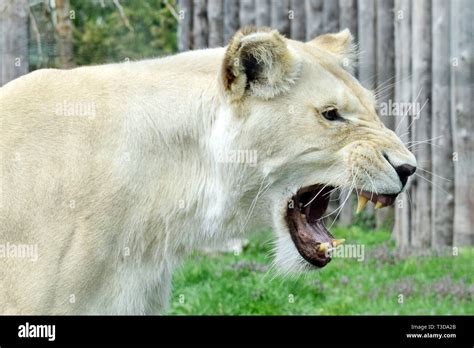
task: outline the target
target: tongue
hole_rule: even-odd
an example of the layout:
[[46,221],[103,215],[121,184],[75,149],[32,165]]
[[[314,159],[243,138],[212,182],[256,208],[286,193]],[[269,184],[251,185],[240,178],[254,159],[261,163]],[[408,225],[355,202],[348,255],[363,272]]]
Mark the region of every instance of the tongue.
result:
[[289,209],[287,216],[287,221],[292,239],[298,251],[302,257],[310,263],[318,267],[324,267],[331,259],[327,252],[326,248],[319,248],[323,245],[333,245],[333,237],[323,224],[322,220],[318,219],[308,222],[298,210],[299,209]]

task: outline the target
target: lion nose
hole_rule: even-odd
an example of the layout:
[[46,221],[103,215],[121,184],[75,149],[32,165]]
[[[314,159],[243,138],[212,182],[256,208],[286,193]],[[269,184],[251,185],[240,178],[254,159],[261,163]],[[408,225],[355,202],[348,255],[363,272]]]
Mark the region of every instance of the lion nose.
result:
[[416,171],[416,167],[412,165],[406,163],[398,166],[395,166],[390,160],[388,156],[385,152],[383,152],[383,156],[388,162],[395,170],[398,175],[403,187],[406,185],[409,176],[413,175]]
[[404,164],[394,168],[398,175],[403,186],[405,186],[408,178],[409,176],[413,175],[416,170],[416,167],[413,166],[408,164]]

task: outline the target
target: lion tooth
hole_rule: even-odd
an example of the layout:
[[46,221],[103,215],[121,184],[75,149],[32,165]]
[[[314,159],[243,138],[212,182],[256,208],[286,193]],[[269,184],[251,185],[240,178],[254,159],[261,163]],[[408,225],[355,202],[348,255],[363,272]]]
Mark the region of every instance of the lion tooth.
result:
[[379,209],[383,207],[383,206],[382,202],[378,201],[377,202],[375,206],[375,209]]
[[365,207],[368,201],[368,198],[364,196],[360,195],[358,198],[358,204],[356,212],[357,214],[361,212]]
[[336,247],[340,245],[345,242],[345,239],[335,239],[332,241],[333,247]]
[[323,242],[325,243],[321,243],[319,246],[319,250],[323,252],[327,252],[330,246],[329,242]]

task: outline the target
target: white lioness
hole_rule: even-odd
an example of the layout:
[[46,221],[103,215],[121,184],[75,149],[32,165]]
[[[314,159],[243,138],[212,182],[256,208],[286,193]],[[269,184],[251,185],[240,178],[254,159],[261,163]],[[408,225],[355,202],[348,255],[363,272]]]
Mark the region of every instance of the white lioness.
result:
[[[2,87],[0,93],[1,212],[0,217],[0,314],[134,314],[163,313],[169,298],[173,269],[194,249],[215,244],[267,226],[273,227],[276,239],[275,262],[285,272],[322,267],[331,259],[327,249],[337,244],[322,223],[331,190],[338,185],[358,189],[361,207],[369,199],[381,206],[390,205],[416,167],[416,160],[393,132],[383,126],[376,113],[374,94],[363,88],[346,69],[352,38],[348,30],[321,36],[307,43],[286,39],[274,30],[248,30],[237,33],[227,47],[189,52],[161,59],[79,68],[68,71],[47,69],[33,72]],[[19,252],[23,245],[38,253],[34,258]]]

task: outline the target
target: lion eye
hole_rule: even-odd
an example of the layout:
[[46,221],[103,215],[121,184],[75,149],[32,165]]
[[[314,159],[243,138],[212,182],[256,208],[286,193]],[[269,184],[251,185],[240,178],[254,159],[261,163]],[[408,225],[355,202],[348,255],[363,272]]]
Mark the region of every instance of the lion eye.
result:
[[333,108],[335,109],[330,109],[323,112],[322,111],[322,116],[326,119],[330,121],[334,121],[340,119],[341,119],[341,117],[338,112],[337,109]]

